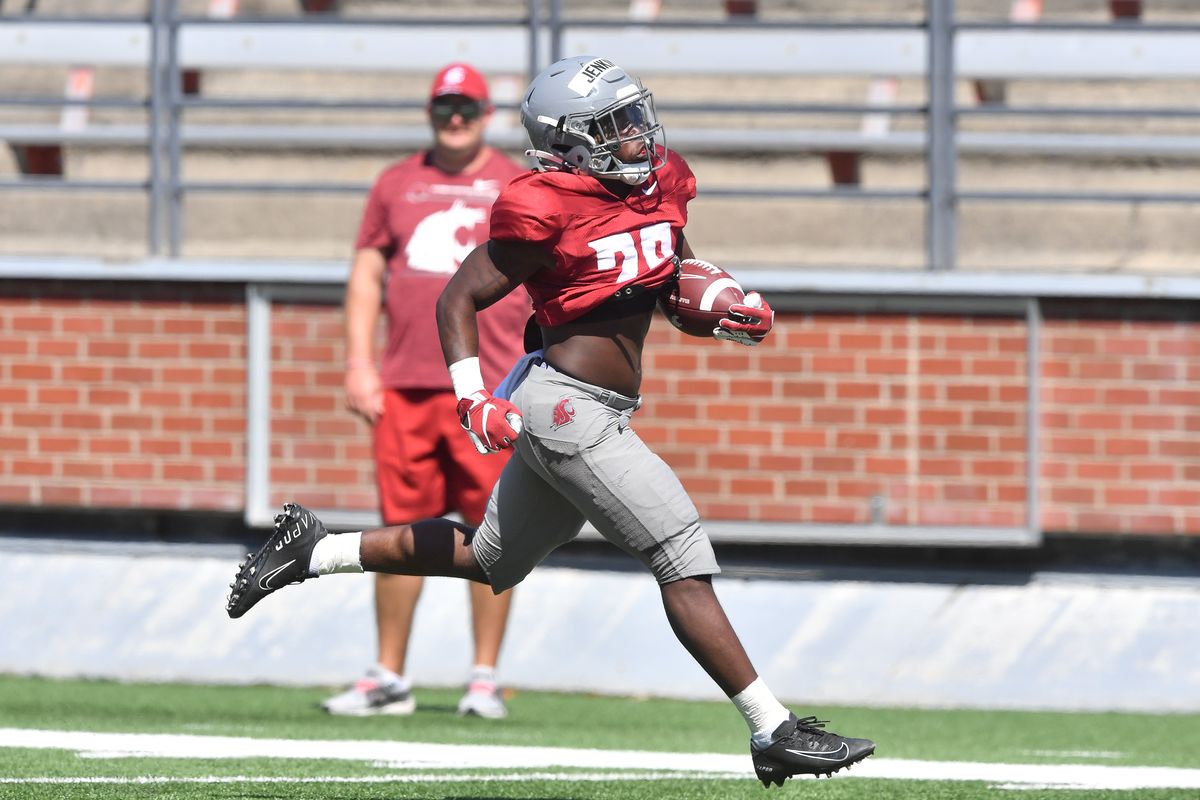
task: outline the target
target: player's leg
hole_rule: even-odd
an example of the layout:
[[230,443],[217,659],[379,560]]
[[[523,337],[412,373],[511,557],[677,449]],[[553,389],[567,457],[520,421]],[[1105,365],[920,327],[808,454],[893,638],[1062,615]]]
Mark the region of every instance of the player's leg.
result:
[[[777,699],[757,673],[713,590],[711,578],[718,570],[709,542],[699,526],[698,515],[674,473],[629,430],[602,447],[588,449],[588,458],[600,480],[608,479],[635,463],[638,479],[613,492],[610,504],[618,512],[592,520],[611,540],[639,543],[633,551],[651,570],[659,582],[665,613],[677,638],[741,712],[751,733],[751,753],[757,775],[764,785],[781,784],[794,774],[831,774],[874,753],[874,744],[867,740],[846,738],[824,729],[815,718],[798,719]],[[658,541],[647,548],[642,539],[647,533]],[[639,522],[621,518],[631,513]],[[642,487],[655,487],[648,495]]]
[[[459,577],[489,586],[494,593],[506,592],[522,580],[550,551],[577,536],[584,520],[580,511],[546,482],[538,464],[530,466],[522,456],[510,458],[489,498],[483,521],[477,529],[442,518],[362,532],[331,535],[310,511],[289,503],[277,520],[275,534],[242,565],[228,608],[231,617],[238,617],[264,597],[281,586],[325,574],[368,571],[407,575]],[[252,579],[265,572],[279,577],[265,589]],[[240,589],[247,587],[248,597],[239,597]]]
[[230,618],[238,618],[278,588],[324,575],[342,572],[385,572],[391,574],[458,577],[490,585],[495,593],[510,589],[522,580],[550,551],[577,535],[584,521],[581,511],[554,489],[526,458],[511,457],[489,499],[483,522],[477,530],[443,518],[361,532],[331,534],[309,510],[289,502],[275,519],[275,529],[262,546],[239,565],[225,607]]
[[287,503],[276,517],[274,530],[257,552],[249,554],[239,566],[225,607],[230,618],[239,618],[264,598],[285,586],[329,574],[347,572],[385,572],[390,574],[457,577],[486,583],[489,577],[476,559],[472,545],[474,531],[461,523],[441,518],[361,532],[332,534],[311,511],[293,503]]
[[503,719],[508,715],[500,687],[497,666],[512,600],[513,590],[508,590],[497,595],[486,585],[471,583],[469,587],[470,601],[472,612],[472,628],[474,648],[474,658],[466,689],[457,706],[458,714],[465,716],[477,716],[488,719]]
[[[757,674],[711,587],[711,576],[720,571],[694,505],[670,468],[642,442],[628,425],[637,401],[595,388],[549,369],[534,369],[522,388],[538,399],[522,408],[525,418],[522,446],[541,458],[551,484],[583,510],[602,535],[646,564],[660,584],[665,610],[675,635],[741,711],[750,729],[755,768],[763,783],[780,783],[792,774],[830,773],[868,756],[875,746],[870,741],[844,738],[825,730],[812,719],[799,720],[777,700]],[[571,415],[550,413],[565,398],[571,409]]]
[[[441,471],[438,436],[431,435],[443,413],[455,418],[437,399],[448,392],[391,390],[384,392],[384,410],[372,429],[376,479],[381,517],[389,526],[440,515],[444,510],[445,480]],[[377,639],[377,661],[350,687],[322,702],[322,708],[333,714],[362,716],[375,714],[410,715],[417,705],[406,672],[406,657],[416,609],[423,586],[423,577],[380,573],[375,576],[374,608]]]
[[378,671],[382,677],[381,685],[394,698],[381,710],[385,713],[407,715],[415,711],[416,703],[411,682],[406,671],[407,652],[413,627],[416,609],[424,584],[424,577],[419,576],[378,573],[375,577],[375,606],[378,650]]
[[[511,604],[513,589],[495,595],[487,585],[470,583],[468,587],[473,639],[473,661],[465,692],[458,704],[458,714],[501,720],[508,714],[499,689],[497,668]],[[441,438],[442,470],[446,483],[447,506],[458,510],[469,524],[477,527],[484,517],[489,498],[512,452],[508,450],[481,457],[468,437],[464,435],[456,416],[456,397],[446,392],[444,413],[438,417],[442,422]]]
[[415,612],[424,584],[424,577],[419,576],[378,573],[375,577],[375,603],[379,664],[399,676],[405,676],[407,651],[415,616]]
[[[436,576],[455,577],[485,583],[489,580],[473,552],[474,530],[462,523],[441,518],[423,520],[409,525],[395,526],[361,532],[358,550],[360,570],[401,575]],[[319,574],[344,571],[341,560],[326,567],[319,567]]]
[[474,649],[474,665],[495,668],[498,663],[511,606],[514,590],[510,589],[495,595],[487,585],[472,583],[469,587],[472,613]]
[[707,576],[695,576],[660,584],[663,603],[673,631],[685,647],[727,695],[742,714],[751,732],[751,754],[756,773],[765,786],[782,784],[787,778],[797,774],[832,774],[873,754],[875,745],[869,740],[844,737],[824,729],[824,723],[812,717],[799,719],[781,704],[754,670],[732,626],[722,608]]
[[[799,719],[780,703],[757,673],[713,590],[710,577],[719,571],[708,540],[700,528],[698,514],[674,473],[629,430],[603,447],[590,449],[587,455],[600,479],[609,479],[619,470],[635,463],[638,480],[625,482],[633,489],[613,491],[613,507],[632,514],[639,522],[631,523],[617,514],[593,521],[614,540],[639,541],[647,534],[656,540],[654,547],[639,546],[635,551],[658,579],[665,611],[676,637],[742,713],[751,734],[751,751],[756,773],[764,785],[781,784],[794,774],[829,774],[856,763],[875,751],[872,741],[843,737],[826,730],[813,718]],[[644,486],[655,487],[648,497],[640,487]]]
[[710,576],[704,575],[680,579],[660,585],[660,590],[665,611],[672,629],[681,643],[714,681],[731,698],[759,677],[719,602],[713,589]]
[[417,603],[424,581],[422,576],[375,574],[375,619],[379,659],[351,686],[325,700],[320,706],[327,712],[336,715],[365,716],[380,714],[407,716],[415,712],[416,704],[411,683],[405,672],[405,659]]
[[[628,425],[636,400],[609,396],[606,404],[588,396],[571,398],[577,424],[582,435],[571,458],[546,459],[560,490],[577,504],[605,538],[645,564],[659,581],[666,615],[677,638],[713,679],[731,698],[759,677],[711,588],[711,576],[720,571],[694,505],[669,467],[645,445]],[[541,449],[569,450],[566,425],[557,430],[543,430],[536,419],[527,422],[525,435]],[[782,719],[787,712],[780,706]]]

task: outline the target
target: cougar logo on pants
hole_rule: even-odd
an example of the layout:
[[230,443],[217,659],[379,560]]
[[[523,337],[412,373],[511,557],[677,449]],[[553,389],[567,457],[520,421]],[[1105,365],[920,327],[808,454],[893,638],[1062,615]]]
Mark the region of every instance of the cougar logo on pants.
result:
[[552,417],[552,426],[556,429],[572,422],[575,412],[569,397],[563,397],[556,405],[553,410]]

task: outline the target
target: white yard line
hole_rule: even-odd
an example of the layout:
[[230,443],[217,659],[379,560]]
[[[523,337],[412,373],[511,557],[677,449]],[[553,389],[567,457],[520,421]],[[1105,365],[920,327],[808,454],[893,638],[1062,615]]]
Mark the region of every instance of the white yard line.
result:
[[[644,771],[630,779],[651,779],[657,776],[751,777],[750,758],[743,755],[503,746],[459,745],[388,741],[294,740],[185,735],[101,733],[0,728],[0,747],[69,750],[90,758],[144,757],[205,759],[260,758],[323,759],[382,764],[393,769],[490,769],[495,770],[564,768]],[[1057,764],[1012,764],[930,761],[872,758],[853,768],[852,777],[912,780],[981,781],[1009,788],[1120,789],[1165,788],[1200,789],[1200,769]],[[429,776],[411,773],[405,776],[375,776],[372,781],[424,780],[527,780],[524,774],[502,773],[483,776]],[[619,779],[589,777],[596,773],[556,775],[565,780]],[[40,779],[7,779],[1,782],[29,782]],[[67,782],[86,782],[94,779],[79,778]],[[224,778],[203,778],[214,781],[236,780]],[[162,779],[181,782],[195,779]]]
[[564,781],[595,782],[661,780],[710,780],[715,777],[744,778],[743,774],[725,776],[696,773],[665,772],[643,773],[639,772],[607,773],[499,773],[490,772],[473,774],[459,773],[412,773],[366,776],[324,776],[320,777],[272,776],[206,776],[184,777],[162,776],[110,777],[58,777],[0,778],[0,784],[26,784],[49,785],[90,784],[126,785],[155,784],[229,784],[240,783],[263,784],[273,783],[304,784],[323,784],[434,783]]
[[1018,751],[1023,755],[1054,758],[1078,758],[1111,759],[1124,757],[1125,752],[1115,751],[1069,750],[1034,749]]

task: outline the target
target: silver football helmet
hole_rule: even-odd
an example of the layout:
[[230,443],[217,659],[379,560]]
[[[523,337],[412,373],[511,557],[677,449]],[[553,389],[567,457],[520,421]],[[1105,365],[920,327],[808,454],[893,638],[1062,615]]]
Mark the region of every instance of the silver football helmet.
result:
[[[616,179],[632,185],[640,184],[665,163],[665,132],[657,120],[651,93],[612,61],[594,56],[574,56],[555,62],[535,77],[526,91],[521,107],[521,119],[534,147],[525,154],[537,159],[539,169],[569,169],[608,179]],[[623,144],[640,141],[644,146],[641,161],[623,161],[618,156]],[[655,149],[656,140],[664,147],[664,154],[660,156]]]

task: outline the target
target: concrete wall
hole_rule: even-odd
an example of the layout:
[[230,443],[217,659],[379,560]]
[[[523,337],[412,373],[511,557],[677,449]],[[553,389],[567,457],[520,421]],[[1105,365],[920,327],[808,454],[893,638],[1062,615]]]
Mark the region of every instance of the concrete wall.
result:
[[[804,707],[815,704],[1046,709],[1200,711],[1200,668],[1194,652],[1200,637],[1200,581],[1040,574],[1011,584],[875,581],[716,579],[717,591],[758,669],[777,694]],[[374,658],[371,579],[360,575],[329,576],[270,596],[240,621],[226,618],[222,602],[239,555],[227,550],[71,551],[68,545],[0,540],[0,584],[15,601],[0,605],[0,672],[139,680],[336,685],[351,682]],[[502,681],[507,687],[714,699],[722,696],[671,635],[652,578],[640,572],[608,572],[541,566],[518,588],[501,663]],[[410,673],[419,686],[461,686],[470,666],[467,591],[459,580],[431,579],[421,603],[410,651]]]

